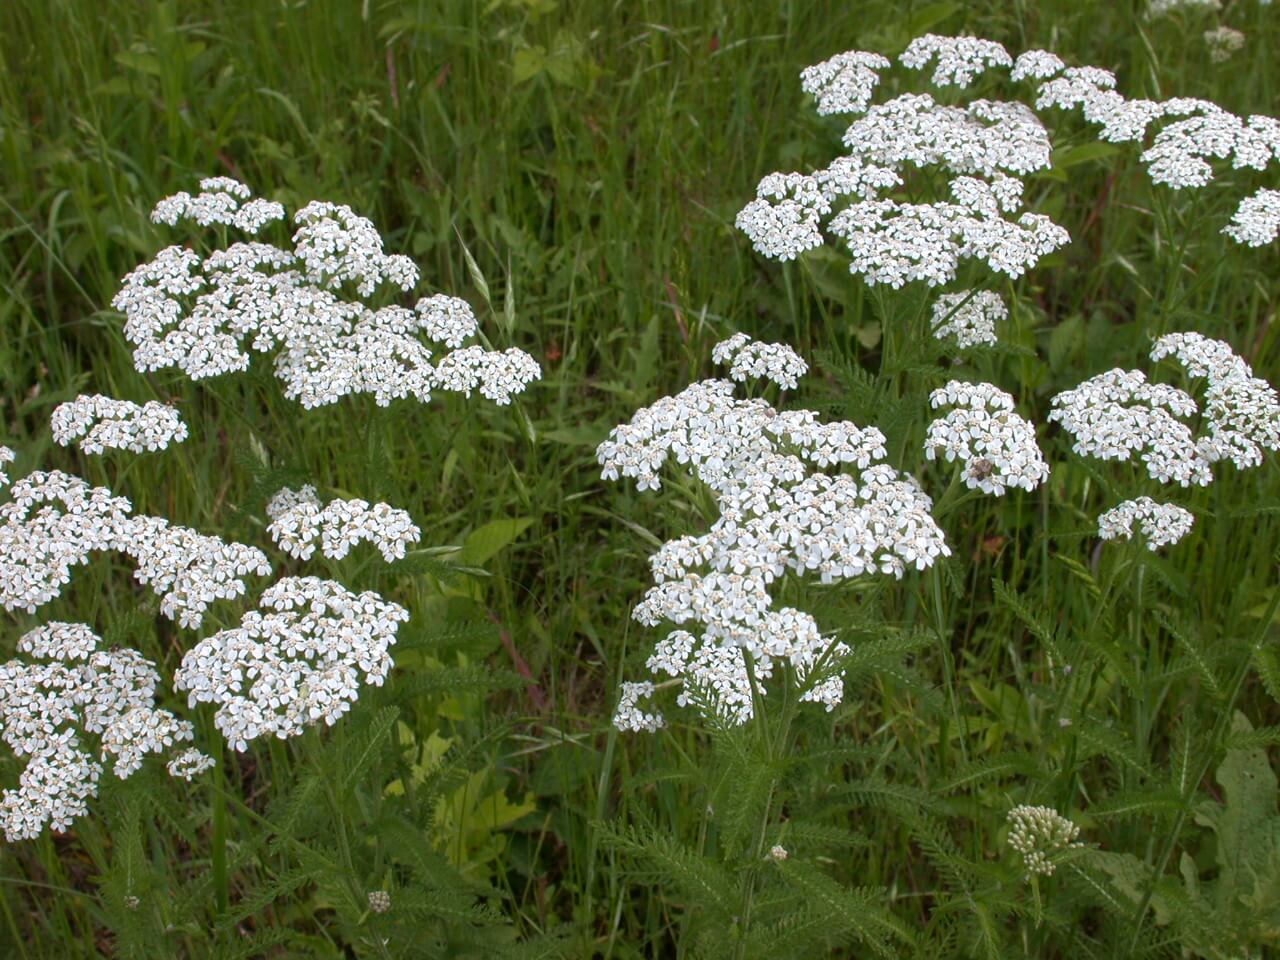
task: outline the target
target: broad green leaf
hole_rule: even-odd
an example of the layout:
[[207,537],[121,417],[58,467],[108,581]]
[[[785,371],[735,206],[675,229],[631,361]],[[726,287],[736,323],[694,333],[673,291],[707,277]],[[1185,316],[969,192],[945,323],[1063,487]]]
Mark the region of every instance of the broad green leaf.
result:
[[492,521],[477,528],[467,537],[459,554],[459,560],[464,564],[481,565],[511,543],[533,522],[531,518],[510,518]]

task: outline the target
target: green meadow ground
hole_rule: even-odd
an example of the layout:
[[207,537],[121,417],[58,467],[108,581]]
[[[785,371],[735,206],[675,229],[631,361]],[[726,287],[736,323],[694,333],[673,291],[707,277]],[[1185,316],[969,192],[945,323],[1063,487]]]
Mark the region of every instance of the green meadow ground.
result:
[[[1276,113],[1276,13],[1252,1],[1149,23],[1134,4],[821,2],[249,0],[17,0],[0,8],[0,440],[20,451],[18,469],[68,468],[174,520],[261,546],[265,496],[297,479],[409,509],[429,546],[461,547],[405,570],[355,558],[307,566],[393,597],[413,612],[392,678],[333,729],[231,755],[193,786],[148,773],[111,785],[70,833],[0,848],[0,951],[5,957],[462,956],[867,956],[874,941],[890,956],[1266,956],[1280,944],[1280,825],[1265,747],[1280,740],[1280,633],[1274,626],[1280,480],[1274,461],[1174,497],[1198,515],[1192,536],[1161,554],[1097,543],[1095,515],[1142,486],[1131,471],[1071,456],[1059,430],[1041,430],[1054,476],[1035,493],[967,500],[945,520],[955,556],[931,574],[801,593],[806,609],[872,652],[851,667],[845,706],[799,713],[792,739],[799,763],[682,715],[659,736],[619,734],[609,725],[620,679],[638,677],[657,633],[631,622],[656,544],[706,523],[705,502],[600,481],[594,446],[639,407],[712,373],[710,345],[735,330],[793,344],[815,369],[785,403],[881,426],[912,470],[927,413],[898,401],[946,378],[943,354],[917,336],[923,291],[871,296],[826,252],[785,267],[757,256],[732,220],[765,172],[820,166],[833,152],[841,126],[815,117],[798,85],[799,69],[852,47],[894,54],[920,32],[969,33],[1115,70],[1126,96],[1204,96],[1239,114]],[[152,203],[211,174],[230,174],[291,209],[317,197],[350,204],[422,267],[422,290],[467,297],[493,343],[528,349],[545,373],[514,409],[447,399],[381,409],[353,399],[303,416],[265,373],[195,385],[173,374],[136,374],[111,301],[122,276],[172,239],[147,221]],[[1056,115],[1057,170],[1031,178],[1028,200],[1071,231],[1073,243],[1004,291],[1016,300],[1011,345],[981,354],[963,372],[998,382],[1041,424],[1052,395],[1112,366],[1143,366],[1151,335],[1190,328],[1229,341],[1261,377],[1280,382],[1275,249],[1236,248],[1217,232],[1240,196],[1266,176],[1233,172],[1186,196],[1151,187],[1131,148],[1100,150],[1081,123]],[[84,458],[51,444],[50,410],[83,391],[177,402],[193,438],[162,455]],[[42,616],[81,619],[172,669],[193,640],[145,605],[123,566],[95,561]],[[1002,842],[1007,809],[1025,801],[1071,814],[1092,850],[1131,855],[1125,862],[1082,859],[1032,888]],[[1246,48],[1225,66],[1210,63],[1201,34],[1221,21],[1246,32]],[[750,853],[765,838],[794,852],[768,876]],[[1,614],[4,654],[35,617]],[[240,606],[222,603],[205,632],[236,623]],[[389,889],[393,910],[370,914],[364,894]],[[199,743],[216,750],[209,714],[196,711]],[[896,365],[882,364],[885,327],[900,339]],[[940,494],[950,475],[936,464],[920,472]],[[0,778],[11,785],[20,767],[5,755]]]

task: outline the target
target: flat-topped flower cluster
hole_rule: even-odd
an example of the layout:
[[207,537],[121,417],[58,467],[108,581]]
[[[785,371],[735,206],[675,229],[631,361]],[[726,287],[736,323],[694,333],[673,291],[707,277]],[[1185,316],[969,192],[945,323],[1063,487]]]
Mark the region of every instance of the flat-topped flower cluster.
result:
[[[169,246],[127,276],[112,305],[126,315],[125,332],[140,372],[176,368],[196,380],[248,369],[252,353],[271,355],[286,396],[309,408],[330,404],[350,394],[368,394],[381,406],[407,396],[426,403],[435,390],[481,395],[505,405],[542,374],[536,360],[516,347],[498,351],[462,344],[480,332],[468,303],[452,296],[437,295],[420,299],[412,309],[393,304],[374,309],[362,301],[384,288],[407,293],[418,283],[419,270],[407,256],[385,254],[381,237],[372,222],[343,205],[316,200],[296,212],[292,250],[257,241],[237,241],[204,257],[185,245]],[[285,216],[281,204],[251,199],[248,188],[223,176],[202,181],[198,197],[181,193],[161,201],[152,213],[156,223],[216,225],[253,234]]]
[[92,552],[107,551],[128,555],[136,564],[135,578],[159,596],[161,613],[187,627],[198,627],[211,602],[243,595],[247,576],[266,576],[271,568],[261,550],[168,523],[164,518],[133,514],[129,500],[60,471],[36,471],[12,484],[9,502],[0,506],[0,607],[30,613],[59,596],[70,579],[72,569],[87,562]]
[[[810,410],[779,411],[763,400],[735,399],[731,382],[707,379],[638,411],[630,422],[614,429],[596,451],[605,479],[634,478],[640,490],[659,490],[663,468],[671,464],[709,490],[718,513],[705,533],[670,540],[649,560],[655,583],[633,612],[636,620],[651,627],[667,620],[681,628],[665,637],[648,662],[650,670],[683,680],[678,704],[693,703],[734,723],[752,716],[752,673],[761,684],[784,666],[806,687],[802,697],[834,708],[844,696],[839,672],[805,682],[846,650],[839,642],[823,636],[812,616],[798,609],[777,606],[771,591],[784,575],[815,575],[823,584],[871,573],[901,577],[908,569],[924,569],[951,551],[930,512],[933,503],[913,479],[881,462],[887,454],[882,433],[847,422],[822,423]],[[627,685],[615,721],[626,729],[655,729],[661,715],[640,710],[636,704],[654,691],[650,684]],[[746,340],[737,336],[717,354],[729,359],[747,348]],[[751,355],[787,356],[789,348],[775,346]],[[857,468],[857,476],[839,471],[844,467]]]
[[74,400],[58,405],[51,416],[51,429],[54,440],[65,447],[74,444],[85,454],[100,454],[109,449],[119,449],[135,453],[162,450],[187,438],[188,430],[176,408],[153,400],[142,405],[101,395],[81,395]]
[[279,490],[266,505],[266,513],[272,522],[266,530],[274,543],[291,556],[305,560],[311,558],[318,541],[323,555],[332,559],[342,559],[360,540],[372,543],[388,562],[405,558],[407,546],[419,542],[421,534],[408,512],[385,503],[370,504],[363,499],[334,499],[323,506],[313,485],[307,485],[296,491],[289,488]]
[[[1141,460],[1149,477],[1162,484],[1206,486],[1213,481],[1212,465],[1226,460],[1242,471],[1260,465],[1266,452],[1280,451],[1280,395],[1265,381],[1254,376],[1251,367],[1224,342],[1192,332],[1163,335],[1155,341],[1149,354],[1154,362],[1170,357],[1180,363],[1189,379],[1205,381],[1203,410],[1188,392],[1168,384],[1149,382],[1144,371],[1112,369],[1054,397],[1049,419],[1060,423],[1073,439],[1073,450],[1081,455],[1116,461]],[[1191,529],[1193,516],[1183,508],[1141,497],[1123,503],[1099,517],[1099,533],[1104,539],[1127,538],[1135,520],[1151,548],[1176,542]]]
[[[137,771],[147,754],[159,753],[193,737],[193,725],[154,705],[159,676],[153,664],[131,649],[99,650],[100,640],[85,624],[51,622],[20,637],[17,650],[31,659],[14,659],[0,666],[0,737],[18,756],[28,758],[17,788],[5,790],[0,798],[0,825],[9,841],[34,838],[48,826],[60,831],[87,811],[87,801],[94,795],[105,764],[122,780]],[[189,749],[175,756],[172,774],[190,779],[213,762],[205,754]]]
[[[934,287],[951,281],[963,260],[981,260],[993,271],[1016,278],[1069,240],[1066,232],[1043,215],[1021,211],[1025,175],[1050,167],[1051,144],[1043,124],[1027,106],[1017,101],[976,100],[964,107],[943,105],[928,94],[904,94],[876,105],[870,101],[889,60],[877,54],[851,50],[801,72],[802,88],[814,97],[820,114],[861,114],[842,135],[846,152],[825,168],[807,173],[772,173],[760,181],[756,198],[739,212],[736,223],[764,256],[787,260],[826,243],[826,233],[843,240],[850,255],[850,270],[870,283],[895,287],[921,280]],[[990,67],[1010,67],[1014,62],[999,44],[974,38],[927,35],[911,42],[899,61],[917,71],[935,62],[934,85],[965,87]],[[939,171],[948,184],[949,197],[927,202],[909,201],[896,194],[912,167]]]
[[246,612],[238,627],[220,632],[200,642],[186,654],[174,678],[175,689],[188,692],[189,705],[205,702],[218,704],[214,723],[235,750],[246,751],[249,741],[268,735],[286,739],[321,721],[330,726],[351,708],[364,684],[382,685],[393,664],[389,651],[400,624],[408,620],[408,611],[370,591],[354,594],[338,583],[313,577],[289,577],[272,584],[260,598],[260,610]]

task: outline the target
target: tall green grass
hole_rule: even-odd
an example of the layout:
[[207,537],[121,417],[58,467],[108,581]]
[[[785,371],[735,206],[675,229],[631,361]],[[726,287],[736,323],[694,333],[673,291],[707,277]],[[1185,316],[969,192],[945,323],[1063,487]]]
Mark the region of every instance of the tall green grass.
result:
[[[1216,14],[1144,20],[1139,3],[698,3],[675,0],[147,3],[53,0],[0,7],[0,440],[20,450],[19,468],[61,465],[180,522],[260,544],[263,499],[290,478],[409,508],[429,545],[459,545],[459,554],[405,573],[354,560],[332,572],[395,597],[415,613],[397,674],[332,731],[250,751],[192,789],[146,777],[109,789],[71,834],[7,846],[0,857],[0,940],[7,956],[488,956],[521,942],[574,957],[694,956],[737,934],[687,882],[739,842],[716,811],[734,803],[753,744],[682,722],[656,736],[620,736],[609,725],[618,680],[640,668],[653,636],[630,621],[655,543],[701,522],[697,506],[599,482],[593,447],[638,407],[710,373],[710,344],[736,329],[794,344],[816,367],[793,402],[885,428],[898,450],[917,440],[924,420],[892,402],[940,358],[906,322],[925,305],[920,291],[873,297],[822,255],[785,267],[759,260],[731,223],[764,172],[812,167],[830,155],[840,129],[809,112],[796,78],[802,67],[854,46],[894,54],[921,31],[974,34],[1116,70],[1126,96],[1204,96],[1239,114],[1275,112],[1275,13],[1242,0],[1220,18],[1247,32],[1247,48],[1226,66],[1211,65],[1200,35]],[[862,618],[923,639],[860,671],[838,713],[795,717],[796,765],[773,755],[787,818],[812,828],[779,838],[795,852],[786,882],[751,875],[751,890],[808,890],[809,909],[861,886],[918,938],[891,949],[963,956],[1109,956],[1099,943],[1227,957],[1238,935],[1261,957],[1280,933],[1275,887],[1227,889],[1212,806],[1230,799],[1231,768],[1265,777],[1253,750],[1280,740],[1274,610],[1280,484],[1273,461],[1180,498],[1198,514],[1193,536],[1165,554],[1095,543],[1093,517],[1132,488],[1132,475],[1070,456],[1060,436],[1049,444],[1054,476],[1037,493],[964,503],[944,520],[956,557],[898,586],[815,591],[806,599],[824,626],[869,630]],[[265,374],[201,384],[135,373],[110,301],[123,275],[169,240],[146,219],[152,202],[209,174],[231,174],[291,207],[318,197],[351,204],[423,268],[424,289],[468,297],[492,339],[529,349],[546,374],[523,400],[523,412],[445,400],[381,411],[359,400],[301,415]],[[974,370],[1012,391],[1040,423],[1051,395],[1111,366],[1143,366],[1150,335],[1188,328],[1227,340],[1269,381],[1280,380],[1275,251],[1233,248],[1216,231],[1256,176],[1230,173],[1189,197],[1151,188],[1132,150],[1096,151],[1085,127],[1057,118],[1058,164],[1027,195],[1072,232],[1073,244],[1015,285],[1015,346],[982,356]],[[53,406],[84,391],[178,402],[193,436],[183,447],[140,460],[82,458],[51,446],[46,423]],[[1019,801],[1075,811],[1086,840],[1159,870],[1156,892],[1128,861],[1031,894],[1002,851],[1004,814]],[[50,611],[82,618],[172,667],[190,642],[144,607],[123,570],[95,564]],[[364,909],[366,890],[410,882],[425,892],[381,917]],[[826,928],[805,949],[863,956],[856,932]],[[1244,845],[1271,843],[1275,805],[1244,815]],[[1201,904],[1184,904],[1187,872],[1219,878]],[[900,337],[899,385],[882,369],[884,330]],[[754,908],[765,923],[806,907],[779,896]],[[4,652],[32,618],[4,615]],[[1246,738],[1232,722],[1237,710],[1263,733]],[[670,846],[671,864],[655,863],[655,837]]]

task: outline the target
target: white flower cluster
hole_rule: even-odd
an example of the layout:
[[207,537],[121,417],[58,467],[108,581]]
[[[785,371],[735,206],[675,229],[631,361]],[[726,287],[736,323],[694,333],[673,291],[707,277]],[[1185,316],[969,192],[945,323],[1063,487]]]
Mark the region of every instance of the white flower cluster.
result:
[[1002,497],[1010,486],[1030,491],[1049,478],[1049,468],[1037,444],[1033,425],[1014,412],[1014,400],[1009,394],[988,383],[969,383],[953,380],[930,394],[930,404],[935,409],[945,406],[954,407],[946,416],[932,421],[928,428],[924,448],[927,459],[933,460],[941,453],[949,463],[957,458],[964,464],[963,481],[967,487]]
[[817,113],[822,116],[843,113],[860,113],[866,109],[879,82],[879,71],[890,68],[890,61],[880,54],[862,51],[847,51],[801,71],[801,87],[804,92],[815,97]]
[[1116,507],[1101,514],[1098,519],[1098,534],[1103,540],[1130,539],[1134,522],[1139,522],[1139,528],[1149,550],[1176,543],[1189,533],[1194,523],[1194,516],[1187,510],[1176,505],[1159,503],[1148,497],[1143,496],[1123,502]]
[[389,651],[400,624],[408,619],[408,611],[370,591],[357,594],[332,581],[308,577],[281,579],[262,594],[259,611],[248,611],[239,625],[201,641],[185,655],[174,677],[174,688],[188,692],[190,707],[199,702],[216,703],[215,724],[235,750],[246,751],[249,741],[268,735],[286,739],[321,721],[332,726],[358,698],[362,684],[382,685],[393,664]]
[[371,221],[358,215],[347,206],[324,201],[313,201],[297,212],[295,222],[300,225],[294,235],[295,255],[302,263],[306,276],[329,289],[337,289],[346,283],[353,283],[361,296],[370,296],[381,283],[388,282],[407,292],[417,284],[420,272],[408,256],[384,254],[382,238]]
[[190,220],[201,226],[222,225],[232,226],[247,233],[255,234],[266,224],[284,219],[285,211],[281,204],[259,198],[250,200],[250,190],[243,184],[229,177],[210,177],[200,181],[200,193],[194,197],[184,191],[159,201],[150,216],[153,222],[173,226],[183,220]]
[[1009,75],[1013,81],[1021,81],[1029,79],[1046,79],[1066,69],[1066,64],[1061,58],[1049,51],[1034,49],[1021,53],[1015,60]]
[[311,557],[319,540],[324,557],[343,559],[357,542],[364,541],[375,545],[387,562],[403,559],[408,546],[419,541],[420,531],[406,511],[381,502],[371,505],[363,499],[335,499],[323,506],[313,485],[307,485],[297,491],[282,487],[266,505],[266,513],[272,521],[266,530],[274,543],[291,556],[305,560]]
[[[962,258],[983,261],[993,270],[1016,278],[1069,240],[1067,233],[1044,216],[1019,211],[1024,187],[1019,177],[1049,167],[1051,149],[1047,133],[1035,114],[1022,103],[976,100],[964,108],[940,105],[928,94],[905,94],[881,104],[869,105],[877,74],[888,62],[876,55],[852,51],[805,71],[801,76],[806,90],[818,97],[819,112],[866,113],[850,125],[842,138],[849,152],[824,169],[809,173],[773,173],[760,180],[756,198],[740,211],[735,222],[762,255],[787,261],[826,242],[822,226],[849,246],[851,272],[871,283],[898,286],[918,280],[937,286],[953,279]],[[1013,62],[1000,45],[974,38],[928,35],[915,40],[901,58],[904,64],[918,69],[937,59],[934,83],[964,86],[989,66],[1011,66]],[[884,194],[903,184],[899,171],[906,167],[939,167],[947,173],[952,200],[910,204]],[[856,201],[836,211],[837,201],[854,196]]]
[[1079,827],[1049,807],[1041,806],[1020,805],[1011,809],[1007,817],[1010,828],[1008,843],[1022,858],[1028,875],[1052,875],[1057,868],[1051,858],[1055,853],[1073,847],[1084,846],[1078,839]]
[[138,564],[134,576],[161,598],[161,611],[185,627],[198,627],[208,606],[216,599],[236,597],[245,591],[244,576],[271,572],[264,553],[254,548],[205,535],[152,516],[132,516],[130,501],[64,473],[36,471],[12,485],[10,502],[0,506],[0,607],[31,612],[60,595],[73,567],[87,562],[90,552],[111,551],[126,554]]
[[1246,38],[1244,33],[1227,26],[1222,25],[1214,29],[1206,30],[1203,35],[1206,45],[1209,51],[1211,61],[1219,64],[1230,60],[1233,55],[1244,47]]
[[1254,247],[1262,246],[1274,241],[1280,233],[1280,191],[1263,188],[1241,201],[1230,222],[1223,232],[1239,243]]
[[1059,422],[1074,439],[1073,450],[1078,454],[1108,460],[1128,460],[1137,453],[1153,479],[1164,483],[1175,482],[1183,486],[1206,485],[1212,481],[1208,451],[1197,443],[1190,427],[1179,419],[1192,416],[1198,411],[1194,400],[1182,390],[1163,384],[1149,383],[1143,371],[1114,369],[1093,377],[1078,386],[1054,396],[1048,420]]
[[[1105,141],[1142,143],[1154,122],[1177,117],[1160,128],[1140,157],[1153,182],[1175,189],[1200,188],[1214,179],[1213,159],[1230,162],[1232,169],[1263,170],[1280,158],[1280,119],[1258,114],[1243,119],[1209,101],[1193,98],[1173,98],[1163,101],[1126,98],[1117,91],[1114,73],[1094,67],[1062,68],[1038,87],[1036,107],[1079,108],[1087,122],[1101,127],[1099,137]],[[1222,231],[1234,240],[1256,246],[1269,242],[1276,236],[1276,213],[1271,191],[1262,190],[1241,202],[1232,220]],[[1226,27],[1204,34],[1215,59],[1224,59],[1243,43],[1243,35]]]
[[[668,541],[650,560],[655,582],[632,615],[644,625],[698,623],[700,635],[677,629],[657,646],[648,668],[684,679],[678,704],[694,703],[738,723],[752,716],[751,669],[762,684],[780,663],[789,664],[800,682],[845,647],[822,636],[812,616],[797,609],[775,608],[769,587],[785,573],[816,574],[823,583],[876,572],[901,577],[908,568],[923,569],[951,551],[930,512],[933,504],[913,480],[878,462],[887,456],[882,433],[846,422],[822,423],[811,410],[779,412],[762,400],[736,400],[731,382],[709,379],[639,410],[629,423],[616,427],[596,451],[604,478],[633,477],[642,491],[661,488],[660,472],[669,460],[709,489],[720,514],[706,533]],[[840,676],[830,676],[808,689],[803,698],[834,708],[844,696]],[[661,719],[636,711],[635,703],[649,688],[627,687],[618,716],[632,728]],[[861,476],[813,469],[855,465]]]
[[647,699],[653,695],[655,688],[651,682],[624,682],[621,686],[619,701],[613,719],[614,727],[625,732],[655,732],[666,724],[659,714],[646,712],[638,708],[637,704],[642,699]]
[[91,488],[87,482],[58,471],[36,471],[15,482],[10,491],[11,501],[0,507],[0,606],[9,611],[20,609],[32,614],[39,607],[60,595],[73,567],[85,563],[92,551],[117,549],[129,536],[131,504],[102,487]]
[[738,333],[714,346],[712,353],[713,363],[730,365],[730,378],[738,382],[761,378],[766,379],[786,389],[795,389],[799,378],[808,372],[808,364],[789,345],[755,341],[746,334]]
[[[1152,478],[1164,483],[1208,485],[1213,479],[1211,465],[1229,459],[1239,470],[1261,465],[1266,452],[1280,450],[1280,396],[1268,382],[1254,376],[1252,368],[1225,343],[1190,331],[1158,337],[1151,350],[1152,361],[1173,357],[1191,378],[1205,381],[1203,412],[1189,394],[1171,385],[1149,383],[1142,371],[1111,370],[1055,397],[1049,419],[1059,421],[1074,438],[1074,451],[1104,459],[1126,460],[1138,452]],[[1193,516],[1180,507],[1155,503],[1145,496],[1125,502],[1099,519],[1099,532],[1104,539],[1127,538],[1135,518],[1142,521],[1142,530],[1152,548],[1179,541],[1191,528]],[[1189,419],[1202,412],[1198,434],[1180,418]]]
[[51,429],[54,440],[64,447],[76,442],[84,454],[100,454],[109,449],[121,449],[136,453],[166,449],[170,443],[180,443],[188,437],[188,429],[174,407],[153,400],[142,405],[101,395],[81,395],[74,400],[57,405],[51,417]]
[[941,294],[932,309],[932,332],[934,337],[940,340],[953,336],[958,346],[963,349],[982,344],[991,345],[997,343],[996,325],[1008,319],[1008,308],[999,294],[992,291],[965,291]]
[[0,490],[11,482],[5,466],[16,461],[16,453],[10,448],[0,444]]
[[[192,725],[155,706],[155,691],[160,678],[152,663],[131,649],[96,650],[100,640],[86,625],[54,622],[33,630],[18,641],[19,651],[51,663],[12,660],[0,666],[0,737],[20,756],[29,757],[16,789],[5,790],[0,800],[0,823],[9,841],[36,838],[47,826],[61,832],[87,811],[87,801],[93,796],[106,763],[121,780],[138,770],[147,754],[161,752],[193,737]],[[182,755],[191,757],[188,768],[211,760],[191,748]],[[86,733],[99,737],[96,751],[83,740]]]
[[936,58],[937,65],[930,81],[936,86],[968,87],[978,75],[995,66],[1012,67],[1013,61],[1003,46],[996,42],[968,36],[951,37],[926,34],[912,40],[900,57],[900,62],[911,69],[922,70]]
[[271,571],[266,555],[257,548],[207,535],[186,527],[175,525],[160,517],[138,516],[129,526],[127,540],[118,547],[138,564],[134,577],[160,597],[160,611],[184,627],[198,628],[209,605],[218,599],[232,599],[245,593],[245,576],[267,576]]
[[[344,288],[366,298],[384,283],[408,291],[418,282],[418,270],[407,257],[386,254],[374,224],[342,205],[315,201],[298,211],[292,251],[259,242],[236,242],[203,258],[181,245],[168,247],[126,276],[112,306],[126,314],[125,337],[134,347],[134,364],[141,372],[176,367],[195,380],[248,369],[251,353],[274,354],[275,374],[283,382],[285,395],[308,408],[333,403],[350,394],[370,394],[380,406],[408,396],[427,403],[435,389],[471,394],[474,390],[502,405],[542,375],[538,362],[521,350],[491,351],[461,344],[478,333],[474,316],[465,301],[441,295],[421,299],[413,310],[393,305],[374,310],[359,300],[342,299]],[[421,335],[452,350],[436,356]]]
[[1202,443],[1212,460],[1230,459],[1238,469],[1260,466],[1266,451],[1280,451],[1280,397],[1267,381],[1253,376],[1252,368],[1225,342],[1191,332],[1167,334],[1155,340],[1150,357],[1157,361],[1171,355],[1180,363],[1191,377],[1205,380],[1204,417],[1209,435]]

